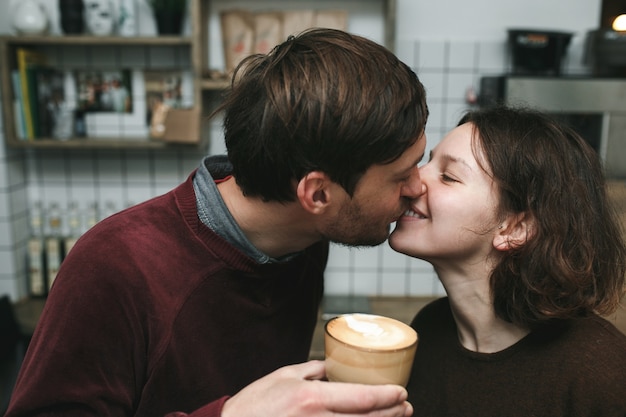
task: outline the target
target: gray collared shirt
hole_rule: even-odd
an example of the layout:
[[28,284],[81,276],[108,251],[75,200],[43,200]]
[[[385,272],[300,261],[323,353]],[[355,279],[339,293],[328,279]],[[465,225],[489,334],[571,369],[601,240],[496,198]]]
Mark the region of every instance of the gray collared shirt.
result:
[[226,155],[217,155],[204,158],[194,177],[193,182],[199,219],[208,227],[227,241],[260,264],[285,261],[291,259],[294,255],[288,255],[279,259],[274,259],[260,251],[249,241],[229,211],[217,188],[214,178],[220,179],[232,174],[232,167]]

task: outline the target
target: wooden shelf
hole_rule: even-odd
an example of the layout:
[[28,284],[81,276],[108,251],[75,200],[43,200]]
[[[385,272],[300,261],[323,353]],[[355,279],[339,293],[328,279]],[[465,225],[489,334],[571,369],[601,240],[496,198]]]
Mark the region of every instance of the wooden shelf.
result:
[[[16,36],[12,35],[0,36],[0,85],[6,145],[16,148],[37,148],[44,149],[57,148],[80,149],[165,149],[174,147],[202,145],[200,129],[202,111],[202,89],[201,82],[204,42],[201,16],[205,16],[205,12],[207,0],[190,0],[190,11],[189,18],[192,32],[186,36],[139,36],[135,37],[76,35]],[[168,49],[183,50],[181,61],[174,64],[177,68],[171,67],[172,62],[167,62],[165,66],[172,70],[178,69],[191,70],[193,81],[192,93],[193,97],[192,109],[197,116],[189,123],[197,123],[193,130],[197,133],[192,143],[179,141],[174,137],[168,141],[152,140],[148,137],[142,138],[123,137],[109,138],[100,137],[74,138],[67,140],[60,140],[49,138],[40,138],[32,140],[20,140],[16,133],[13,101],[11,73],[17,66],[15,51],[21,47],[27,47],[35,50],[42,49],[58,48],[58,56],[64,56],[65,51],[75,51],[74,47],[97,50],[96,55],[108,56],[114,51],[127,49],[132,54],[133,48],[144,48],[158,51],[156,55],[161,54],[160,49],[164,48],[164,56],[170,53]],[[150,68],[150,56],[145,63],[129,64],[138,69],[145,67]],[[84,65],[80,63],[72,65]]]
[[146,139],[95,138],[83,138],[81,139],[70,139],[66,140],[46,139],[7,141],[8,145],[14,148],[56,149],[161,149],[184,146],[197,147],[199,143],[168,142]]
[[[207,43],[209,39],[208,24],[212,13],[216,13],[211,8],[212,0],[190,0],[190,15],[191,33],[187,36],[143,36],[135,37],[76,35],[19,36],[9,35],[0,36],[0,85],[6,144],[11,147],[20,148],[72,148],[76,149],[97,148],[114,148],[153,149],[194,145],[183,142],[163,142],[147,138],[140,140],[133,138],[77,138],[69,140],[44,139],[28,140],[19,140],[16,134],[12,92],[11,70],[16,68],[15,50],[23,46],[42,49],[59,48],[59,55],[63,57],[64,49],[73,50],[77,47],[88,48],[97,48],[104,51],[104,57],[112,53],[107,49],[120,50],[136,47],[152,49],[162,47],[188,49],[188,59],[183,66],[191,69],[193,80],[193,108],[198,116],[198,133],[202,116],[206,114],[203,108],[203,94],[226,90],[230,85],[230,80],[217,77],[209,77],[207,68],[208,62]],[[395,20],[397,0],[380,0],[382,4],[382,15],[384,22],[384,43],[392,52],[395,47]],[[196,146],[202,145],[202,140],[198,136]],[[187,51],[182,55],[187,57]]]
[[192,37],[170,36],[140,37],[98,36],[79,35],[81,36],[1,36],[0,39],[10,45],[57,45],[61,46],[74,45],[107,46],[169,46],[192,45]]
[[230,82],[231,81],[227,80],[202,79],[201,86],[203,90],[211,91],[212,90],[222,90],[226,89],[230,86]]

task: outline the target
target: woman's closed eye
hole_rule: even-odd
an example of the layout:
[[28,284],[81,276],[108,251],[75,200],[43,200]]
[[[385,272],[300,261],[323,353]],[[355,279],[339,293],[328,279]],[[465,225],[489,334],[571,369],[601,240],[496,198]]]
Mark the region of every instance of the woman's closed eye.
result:
[[458,182],[458,180],[450,176],[444,172],[440,174],[440,177],[443,182]]

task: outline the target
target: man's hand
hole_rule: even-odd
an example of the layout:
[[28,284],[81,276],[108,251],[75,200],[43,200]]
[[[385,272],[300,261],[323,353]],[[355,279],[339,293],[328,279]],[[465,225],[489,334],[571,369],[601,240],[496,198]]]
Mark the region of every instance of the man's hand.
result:
[[250,384],[225,403],[222,412],[222,417],[313,417],[336,416],[393,417],[410,417],[413,412],[412,406],[406,401],[407,393],[403,387],[392,385],[368,385],[326,382],[321,380],[325,375],[324,361],[311,361],[306,363],[284,367]]

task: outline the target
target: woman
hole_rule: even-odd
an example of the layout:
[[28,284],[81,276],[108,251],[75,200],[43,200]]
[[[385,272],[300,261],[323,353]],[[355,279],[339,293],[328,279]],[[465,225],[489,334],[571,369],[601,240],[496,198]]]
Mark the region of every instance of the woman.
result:
[[431,262],[448,296],[432,303],[419,312],[411,324],[421,336],[409,386],[409,400],[419,416],[626,416],[626,336],[600,316],[617,310],[624,288],[626,253],[620,227],[607,199],[602,168],[596,154],[578,134],[533,110],[498,107],[468,113],[431,153],[430,161],[420,168],[424,194],[413,201],[412,208],[399,220],[389,242],[394,250]]

